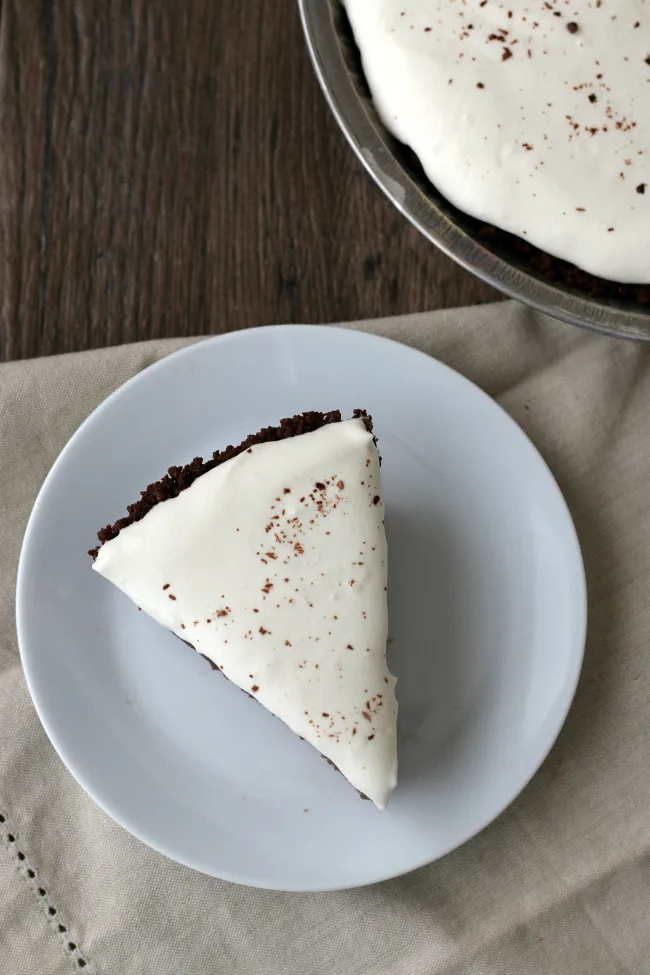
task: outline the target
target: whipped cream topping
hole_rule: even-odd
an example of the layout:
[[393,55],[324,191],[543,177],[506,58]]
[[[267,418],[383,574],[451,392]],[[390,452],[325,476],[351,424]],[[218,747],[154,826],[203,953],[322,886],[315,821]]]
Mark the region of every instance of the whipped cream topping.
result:
[[335,764],[351,783],[382,809],[397,782],[395,681],[386,667],[387,613],[387,555],[378,453],[372,435],[358,418],[285,440],[258,445],[201,476],[175,498],[160,503],[101,547],[93,567],[127,594],[140,608],[213,661],[232,682],[253,696]]
[[446,198],[466,213],[504,229],[594,275],[625,283],[650,283],[650,112],[650,8],[644,0],[543,0],[509,3],[492,0],[344,0],[377,110],[388,131],[414,150],[429,178]]

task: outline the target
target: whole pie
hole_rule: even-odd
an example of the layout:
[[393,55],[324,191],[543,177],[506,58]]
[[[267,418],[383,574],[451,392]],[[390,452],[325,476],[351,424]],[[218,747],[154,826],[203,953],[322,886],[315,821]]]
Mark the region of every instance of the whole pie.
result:
[[[414,151],[429,181],[462,212],[596,278],[631,286],[650,284],[650,11],[643,0],[450,0],[343,0],[373,100],[382,123],[396,139]],[[631,287],[625,292],[642,300],[649,298],[647,290]],[[541,265],[551,277],[557,270],[547,261]],[[589,287],[589,279],[571,278]]]

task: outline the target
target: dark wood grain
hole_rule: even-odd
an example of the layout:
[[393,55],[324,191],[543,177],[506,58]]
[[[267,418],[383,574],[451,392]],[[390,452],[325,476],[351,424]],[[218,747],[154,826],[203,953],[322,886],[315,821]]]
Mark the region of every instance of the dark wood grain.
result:
[[294,0],[255,3],[250,0],[55,0],[0,0],[0,358],[11,359],[56,353],[154,337],[217,332],[276,322],[356,319],[491,300],[496,294],[445,258],[411,228],[371,182],[331,118],[308,61]]

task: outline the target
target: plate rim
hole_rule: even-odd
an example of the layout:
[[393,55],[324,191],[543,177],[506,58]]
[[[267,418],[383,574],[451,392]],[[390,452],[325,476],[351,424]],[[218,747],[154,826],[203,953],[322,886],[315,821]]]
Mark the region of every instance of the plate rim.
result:
[[[471,380],[439,359],[415,347],[377,333],[333,325],[294,324],[268,325],[206,337],[173,351],[140,370],[110,393],[87,415],[64,445],[42,483],[32,507],[21,544],[16,582],[16,626],[20,659],[31,699],[40,722],[53,748],[68,771],[83,790],[112,820],[144,844],[171,860],[203,874],[237,884],[267,890],[310,893],[353,889],[394,879],[433,863],[464,845],[497,820],[528,786],[550,754],[564,725],[575,696],[583,665],[588,623],[588,595],[586,573],[578,534],[568,505],[554,475],[539,449],[504,407]],[[114,804],[105,796],[100,797],[88,784],[84,773],[66,753],[65,743],[51,730],[46,701],[35,689],[35,657],[28,648],[29,641],[25,634],[25,590],[31,550],[37,543],[39,510],[53,482],[65,466],[67,456],[82,433],[96,415],[107,410],[146,374],[165,369],[170,361],[192,356],[207,344],[211,346],[255,341],[256,335],[291,331],[306,335],[351,336],[393,347],[428,362],[431,367],[451,374],[461,387],[469,388],[498,412],[507,425],[514,429],[541,466],[563,516],[564,529],[575,556],[575,582],[579,599],[575,617],[579,628],[565,692],[566,698],[544,746],[540,759],[517,787],[498,808],[481,819],[481,823],[460,841],[450,843],[433,857],[429,855],[406,868],[384,872],[379,870],[375,879],[351,883],[310,886],[304,884],[289,886],[232,874],[228,869],[218,872],[212,867],[159,840],[133,819],[115,812]]]

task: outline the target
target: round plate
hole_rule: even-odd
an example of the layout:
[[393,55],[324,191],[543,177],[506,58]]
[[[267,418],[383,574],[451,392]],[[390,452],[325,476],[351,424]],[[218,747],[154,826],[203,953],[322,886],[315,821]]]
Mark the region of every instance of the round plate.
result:
[[[580,670],[586,626],[585,580],[576,533],[559,489],[540,456],[509,416],[471,383],[433,359],[399,344],[364,333],[314,326],[285,326],[229,334],[186,348],[139,374],[106,400],[75,433],[45,481],[27,528],[19,567],[17,609],[19,644],[30,691],[47,734],[75,778],[109,815],[140,839],[168,856],[205,873],[251,885],[284,890],[326,890],[366,884],[403,873],[444,855],[483,828],[511,802],[545,758],[567,714]],[[98,528],[112,521],[167,467],[240,441],[249,433],[298,411],[340,408],[345,415],[358,406],[372,412],[382,455],[389,549],[389,663],[399,682],[399,784],[387,811],[379,812],[280,722],[211,670],[205,661],[152,621],[92,570],[88,555]]]

